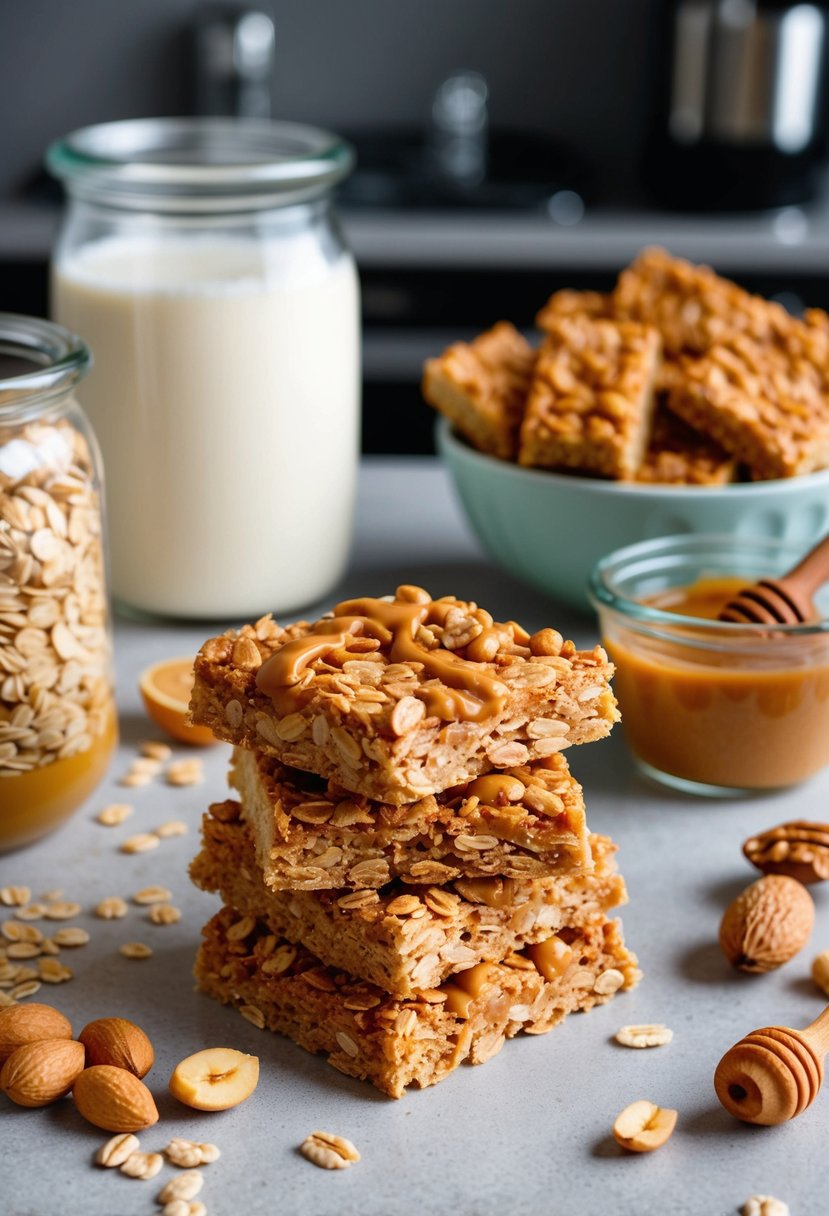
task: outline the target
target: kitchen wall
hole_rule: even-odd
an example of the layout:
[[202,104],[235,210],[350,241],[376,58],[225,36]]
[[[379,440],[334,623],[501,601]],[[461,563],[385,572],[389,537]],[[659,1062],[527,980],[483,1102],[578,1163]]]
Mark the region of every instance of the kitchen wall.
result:
[[[646,104],[646,46],[658,0],[325,0],[269,0],[278,40],[274,89],[274,114],[346,129],[425,121],[434,89],[446,74],[462,66],[482,71],[490,84],[492,123],[533,128],[564,136],[599,165],[605,189],[621,193],[630,176]],[[200,5],[188,0],[5,0],[0,38],[0,198],[20,197],[37,173],[43,147],[65,131],[90,122],[136,115],[192,112],[193,87],[188,62],[188,32]]]

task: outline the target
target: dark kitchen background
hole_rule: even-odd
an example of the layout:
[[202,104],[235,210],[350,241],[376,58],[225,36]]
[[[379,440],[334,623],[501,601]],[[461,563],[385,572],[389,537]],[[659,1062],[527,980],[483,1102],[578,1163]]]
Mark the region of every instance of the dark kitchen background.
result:
[[[829,199],[824,175],[825,5],[735,0],[666,3],[661,0],[274,0],[262,5],[206,7],[189,0],[4,0],[0,48],[0,309],[46,315],[48,251],[62,200],[39,166],[52,139],[85,124],[140,115],[248,112],[315,123],[353,138],[361,167],[342,192],[340,216],[361,270],[364,306],[364,449],[371,452],[432,451],[432,414],[420,402],[418,384],[422,359],[506,316],[527,329],[547,294],[562,286],[608,288],[621,267],[645,244],[662,244],[677,254],[714,263],[718,270],[797,309],[806,304],[829,306]],[[679,18],[685,40],[723,35],[703,119],[666,109]],[[774,139],[764,96],[777,89]],[[782,106],[788,87],[795,101]]]

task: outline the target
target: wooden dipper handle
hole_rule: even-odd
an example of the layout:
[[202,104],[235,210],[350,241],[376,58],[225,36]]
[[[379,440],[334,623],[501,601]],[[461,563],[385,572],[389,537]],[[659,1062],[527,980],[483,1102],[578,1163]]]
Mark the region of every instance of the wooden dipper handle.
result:
[[754,1124],[773,1125],[783,1123],[799,1114],[814,1101],[823,1081],[823,1059],[829,1049],[829,1005],[821,1015],[804,1030],[782,1027],[767,1027],[752,1032],[726,1052],[717,1067],[714,1079],[715,1090],[722,1105],[737,1118]]

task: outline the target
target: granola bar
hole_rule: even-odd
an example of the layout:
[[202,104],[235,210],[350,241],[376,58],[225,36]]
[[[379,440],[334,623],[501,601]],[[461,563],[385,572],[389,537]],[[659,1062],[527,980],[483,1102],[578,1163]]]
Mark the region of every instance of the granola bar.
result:
[[535,323],[538,328],[545,331],[555,326],[562,316],[582,315],[594,318],[613,319],[613,296],[608,294],[592,291],[578,291],[564,288],[552,294],[535,318]]
[[551,628],[530,636],[515,622],[500,624],[476,604],[445,597],[435,602],[420,588],[404,586],[391,599],[357,599],[337,605],[332,616],[283,628],[269,617],[206,642],[196,659],[191,711],[193,721],[210,727],[219,738],[277,758],[284,764],[334,779],[342,788],[395,805],[414,801],[470,780],[486,770],[513,768],[608,734],[619,714],[608,681],[613,670],[602,647],[580,652]]
[[713,441],[688,425],[670,410],[660,405],[655,413],[651,440],[643,462],[636,474],[636,482],[683,485],[723,485],[734,481],[737,467],[735,460]]
[[826,390],[825,336],[818,328],[800,325],[774,346],[763,345],[740,334],[710,348],[704,356],[683,360],[683,380],[670,391],[669,407],[690,425],[710,436],[735,458],[747,465],[754,479],[784,478],[817,470],[829,464],[829,397]]
[[226,906],[205,926],[195,970],[198,985],[206,994],[235,1007],[253,1024],[286,1035],[310,1052],[327,1054],[328,1062],[346,1075],[369,1080],[389,1097],[401,1097],[408,1085],[423,1087],[439,1082],[462,1062],[483,1063],[499,1051],[505,1039],[521,1031],[541,1035],[562,1021],[568,1013],[604,1003],[617,991],[635,986],[640,976],[634,955],[625,948],[619,921],[599,920],[586,929],[569,928],[498,963],[482,963],[456,976],[441,988],[421,990],[415,999],[403,1001],[345,973],[324,966],[310,952],[278,938],[265,924],[245,918]]
[[591,861],[582,792],[560,754],[500,774],[484,776],[464,785],[400,806],[373,801],[257,753],[235,749],[229,782],[240,795],[244,817],[252,827],[266,884],[274,888],[314,889],[380,887],[397,876],[420,882],[442,883],[460,876],[499,875],[524,878],[590,868]]
[[713,345],[729,340],[734,334],[743,334],[761,342],[774,342],[792,326],[793,319],[780,305],[749,293],[734,283],[718,275],[707,266],[699,266],[672,256],[657,247],[643,251],[621,274],[613,295],[613,310],[618,317],[654,326],[660,331],[666,354],[671,357],[704,353]]
[[531,380],[536,354],[527,341],[509,322],[502,321],[470,343],[459,342],[452,345],[438,358],[427,360],[424,369],[422,392],[426,401],[449,419],[458,430],[478,449],[503,459],[511,459],[515,455],[518,431]]
[[444,886],[389,884],[380,890],[274,891],[266,887],[248,826],[239,820],[227,820],[225,803],[216,808],[223,817],[204,816],[202,849],[190,866],[190,877],[200,889],[217,893],[241,914],[265,922],[272,933],[305,946],[327,965],[337,967],[400,997],[410,997],[419,989],[437,987],[454,973],[483,961],[497,961],[528,944],[545,939],[564,926],[581,927],[627,901],[626,887],[614,864],[615,847],[607,837],[592,837],[596,865],[593,873],[532,880],[493,878],[460,879]]
[[632,479],[641,464],[648,441],[655,400],[655,387],[660,361],[660,339],[656,329],[630,322],[618,322],[571,315],[550,324],[547,342],[539,356],[520,435],[519,464],[550,468],[568,468],[618,479]]

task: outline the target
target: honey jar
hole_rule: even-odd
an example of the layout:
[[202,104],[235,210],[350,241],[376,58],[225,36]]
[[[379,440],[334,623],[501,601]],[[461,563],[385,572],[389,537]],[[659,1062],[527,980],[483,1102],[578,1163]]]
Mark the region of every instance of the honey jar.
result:
[[93,791],[105,772],[116,741],[110,621],[107,594],[101,468],[95,437],[72,393],[91,365],[90,352],[82,341],[57,325],[30,317],[0,314],[0,849],[10,849],[39,838],[67,818]]

